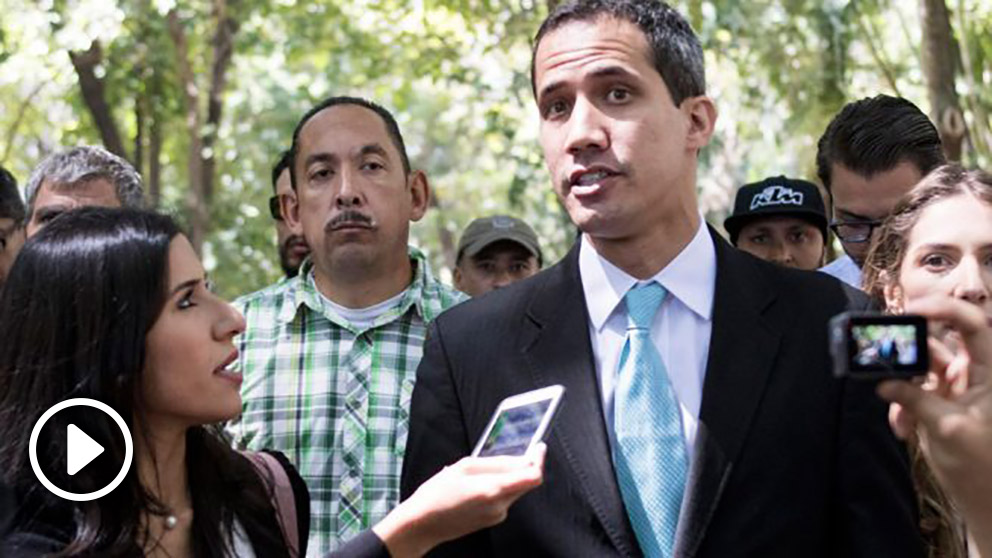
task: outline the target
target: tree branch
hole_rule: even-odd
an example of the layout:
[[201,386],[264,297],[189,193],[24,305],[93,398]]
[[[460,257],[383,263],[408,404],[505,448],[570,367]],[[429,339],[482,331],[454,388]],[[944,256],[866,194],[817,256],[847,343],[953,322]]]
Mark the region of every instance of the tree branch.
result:
[[188,44],[184,28],[177,11],[174,7],[167,15],[168,30],[175,47],[176,60],[189,138],[187,173],[189,188],[186,198],[191,217],[190,243],[199,255],[205,237],[208,218],[208,213],[205,204],[203,177],[201,124],[199,107],[199,92],[189,58]]
[[46,81],[40,81],[30,93],[18,106],[15,119],[7,130],[5,146],[2,157],[0,157],[0,163],[6,162],[11,150],[18,130],[22,122],[26,115],[28,109],[36,96],[37,96],[47,83]]
[[853,2],[851,5],[857,13],[855,15],[858,26],[868,44],[870,53],[874,61],[880,68],[890,88],[896,97],[902,97],[897,84],[894,72],[884,53],[874,40],[875,28],[872,23],[870,30],[868,25],[864,20],[866,16],[857,8],[857,2]]
[[955,86],[958,57],[945,0],[920,0],[920,17],[922,29],[922,66],[931,106],[931,118],[939,129],[947,158],[951,161],[961,161],[963,139],[967,131]]
[[100,134],[104,146],[111,152],[127,159],[127,155],[111,110],[105,98],[104,80],[96,76],[95,69],[103,60],[102,49],[98,41],[94,40],[87,51],[69,51],[69,57],[76,72],[84,101]]
[[212,200],[215,165],[215,157],[213,150],[221,121],[223,105],[223,96],[227,82],[226,77],[233,58],[233,38],[239,25],[230,14],[225,0],[214,0],[214,14],[217,24],[212,43],[213,47],[210,84],[208,95],[206,126],[203,132],[203,146],[204,159],[201,171],[206,202]]

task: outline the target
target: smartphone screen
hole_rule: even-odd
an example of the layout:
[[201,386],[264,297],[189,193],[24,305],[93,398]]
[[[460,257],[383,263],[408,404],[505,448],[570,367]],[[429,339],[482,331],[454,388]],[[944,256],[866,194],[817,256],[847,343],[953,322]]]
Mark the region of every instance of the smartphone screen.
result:
[[514,407],[503,409],[497,417],[484,442],[478,455],[482,457],[503,455],[518,456],[525,454],[533,438],[538,431],[545,415],[552,403],[552,399],[544,399]]

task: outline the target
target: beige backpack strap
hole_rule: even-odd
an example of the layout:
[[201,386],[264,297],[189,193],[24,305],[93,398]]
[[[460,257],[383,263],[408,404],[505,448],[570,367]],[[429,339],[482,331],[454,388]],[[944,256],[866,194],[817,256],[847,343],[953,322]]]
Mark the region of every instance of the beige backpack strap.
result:
[[285,540],[291,557],[299,558],[299,533],[295,497],[289,477],[281,463],[270,454],[263,452],[253,452],[245,451],[241,453],[251,461],[267,487],[271,484],[272,489],[271,498]]

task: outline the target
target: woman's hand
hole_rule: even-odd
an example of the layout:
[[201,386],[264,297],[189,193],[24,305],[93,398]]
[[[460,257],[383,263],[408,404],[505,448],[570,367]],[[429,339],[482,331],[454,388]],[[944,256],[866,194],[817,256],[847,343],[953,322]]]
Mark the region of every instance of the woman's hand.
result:
[[543,465],[546,447],[541,443],[533,453],[522,457],[466,457],[442,470],[422,484],[410,497],[372,529],[384,543],[393,558],[419,557],[438,544],[502,522],[506,517],[509,506],[525,493],[540,485],[543,480]]
[[921,385],[895,380],[883,382],[878,389],[880,396],[891,403],[890,421],[896,434],[904,439],[918,435],[920,446],[939,481],[958,506],[982,556],[992,556],[992,327],[983,309],[977,305],[951,297],[938,296],[925,298],[907,305],[906,312],[926,316],[931,323],[938,322],[950,328],[959,345],[956,352],[950,350],[945,342],[931,339],[931,370],[927,382]]

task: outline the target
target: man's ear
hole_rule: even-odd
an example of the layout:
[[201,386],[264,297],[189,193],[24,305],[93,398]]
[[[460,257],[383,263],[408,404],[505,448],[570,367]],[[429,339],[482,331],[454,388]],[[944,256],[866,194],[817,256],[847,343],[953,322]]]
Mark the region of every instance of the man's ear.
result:
[[687,146],[698,150],[708,145],[714,131],[716,121],[718,116],[716,106],[710,98],[705,96],[698,96],[684,99],[681,108],[688,120],[689,126],[687,137]]
[[411,213],[410,220],[415,222],[420,220],[426,212],[430,201],[430,186],[426,175],[423,171],[417,170],[413,170],[407,179],[411,198]]
[[892,277],[885,271],[881,271],[877,279],[883,284],[883,293],[885,300],[887,312],[894,314],[904,314],[904,298],[902,289]]
[[295,190],[291,190],[289,194],[283,195],[279,197],[280,205],[280,209],[284,220],[293,234],[297,234],[302,235],[303,228],[300,218],[300,205],[298,200],[298,196]]

